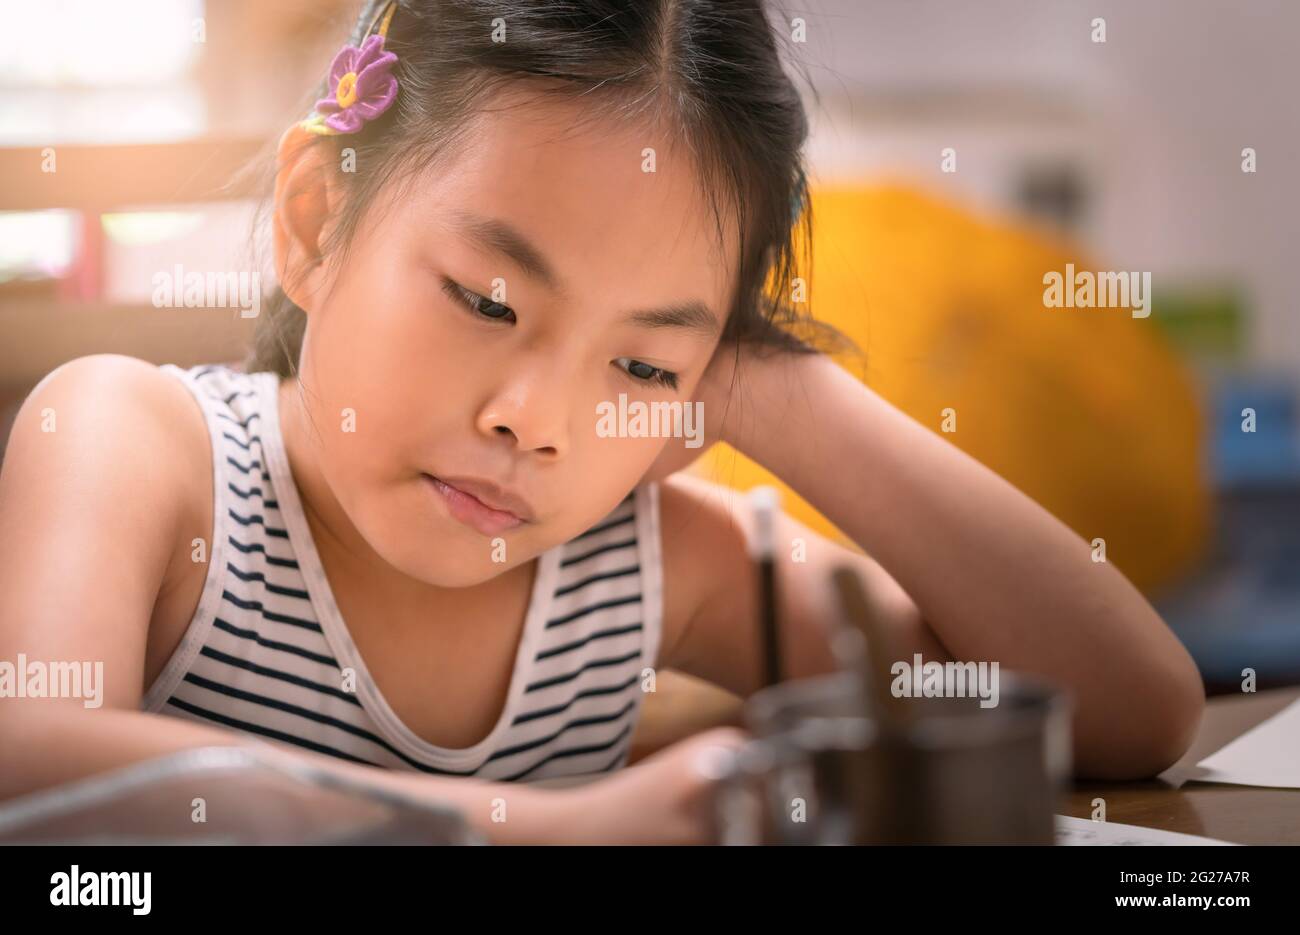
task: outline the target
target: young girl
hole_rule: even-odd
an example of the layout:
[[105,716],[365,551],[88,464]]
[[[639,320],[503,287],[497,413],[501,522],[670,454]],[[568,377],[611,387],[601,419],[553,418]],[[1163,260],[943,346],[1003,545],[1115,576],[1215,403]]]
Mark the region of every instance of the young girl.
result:
[[[735,495],[674,472],[701,452],[678,439],[597,431],[602,403],[703,402],[706,443],[726,441],[787,481],[873,558],[847,551],[785,516],[778,526],[785,677],[829,672],[827,572],[840,562],[856,566],[907,659],[988,661],[1049,677],[1073,693],[1075,769],[1094,778],[1156,774],[1184,753],[1198,724],[1203,692],[1192,660],[1139,593],[1071,531],[996,476],[893,408],[793,334],[808,329],[788,308],[796,226],[807,223],[800,157],[806,120],[760,3],[735,0],[516,0],[483,7],[459,0],[371,4],[332,69],[312,116],[282,136],[272,205],[279,280],[247,366],[179,368],[102,355],[69,362],[38,384],[15,421],[0,482],[0,658],[103,661],[103,706],[90,711],[77,699],[0,702],[0,796],[7,797],[185,747],[255,743],[457,807],[492,841],[707,841],[710,786],[702,755],[743,739],[733,727],[707,731],[623,770],[645,687],[654,669],[682,670],[748,696],[762,674],[745,520]],[[807,542],[806,561],[789,561],[796,537]]]

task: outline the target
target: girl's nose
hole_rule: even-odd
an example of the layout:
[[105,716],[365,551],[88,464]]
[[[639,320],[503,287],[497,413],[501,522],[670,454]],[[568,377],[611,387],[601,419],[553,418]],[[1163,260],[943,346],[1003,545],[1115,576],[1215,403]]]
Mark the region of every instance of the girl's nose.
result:
[[540,371],[530,376],[516,372],[507,385],[501,386],[479,413],[477,424],[480,431],[489,436],[507,440],[519,451],[532,453],[550,460],[561,458],[569,447],[569,424],[570,390],[562,384],[566,381],[555,378],[556,368],[548,373]]

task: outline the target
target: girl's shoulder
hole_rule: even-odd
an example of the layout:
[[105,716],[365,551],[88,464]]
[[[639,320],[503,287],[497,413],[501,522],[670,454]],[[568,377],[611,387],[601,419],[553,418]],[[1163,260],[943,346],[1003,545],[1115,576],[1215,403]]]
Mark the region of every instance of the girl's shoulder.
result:
[[[185,516],[185,506],[201,503],[199,486],[188,482],[209,478],[211,454],[204,415],[186,386],[156,365],[126,355],[94,354],[72,360],[53,370],[34,387],[16,418],[5,457],[26,452],[54,466],[65,460],[70,470],[115,466],[106,479],[125,475],[137,479],[131,492],[155,491],[147,503],[157,518]],[[31,479],[51,484],[68,483],[67,473]],[[41,435],[56,444],[38,445]]]
[[208,433],[202,412],[184,385],[152,364],[122,355],[101,354],[78,358],[51,371],[29,394],[12,425],[0,474],[0,592],[0,610],[20,614],[22,632],[36,644],[93,642],[124,666],[139,666],[134,653],[144,649],[161,594],[176,591],[176,582],[192,576],[193,564],[185,542],[211,528],[212,469]]
[[[95,354],[71,360],[52,371],[32,390],[23,408],[42,423],[20,432],[21,412],[6,452],[34,444],[32,429],[61,440],[38,456],[55,470],[30,478],[38,484],[62,487],[48,492],[49,496],[74,496],[90,510],[120,508],[113,500],[120,498],[151,521],[150,526],[163,539],[168,531],[179,532],[211,527],[212,452],[204,413],[191,392],[164,368],[127,355]],[[89,487],[89,491],[70,491],[68,486]]]

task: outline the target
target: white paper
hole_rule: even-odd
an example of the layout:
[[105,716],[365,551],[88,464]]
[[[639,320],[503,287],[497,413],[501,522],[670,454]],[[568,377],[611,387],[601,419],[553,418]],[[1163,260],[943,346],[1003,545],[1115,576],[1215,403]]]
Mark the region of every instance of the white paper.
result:
[[1187,779],[1194,781],[1228,783],[1256,786],[1300,788],[1300,701],[1296,701],[1277,714],[1256,726],[1197,764],[1199,769]]
[[1235,846],[1229,842],[1192,835],[1165,831],[1137,826],[1057,815],[1055,833],[1057,845],[1078,846],[1162,846],[1195,845]]

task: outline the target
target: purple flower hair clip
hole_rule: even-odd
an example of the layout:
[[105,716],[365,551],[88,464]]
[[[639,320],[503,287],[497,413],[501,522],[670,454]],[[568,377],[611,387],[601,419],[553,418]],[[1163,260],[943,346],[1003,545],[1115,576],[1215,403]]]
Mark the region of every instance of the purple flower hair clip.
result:
[[392,72],[398,56],[384,49],[385,39],[396,5],[390,2],[377,31],[366,36],[360,46],[344,46],[335,57],[330,67],[327,85],[333,95],[316,101],[314,113],[301,123],[304,129],[318,135],[354,134],[388,110],[397,97],[398,83]]

